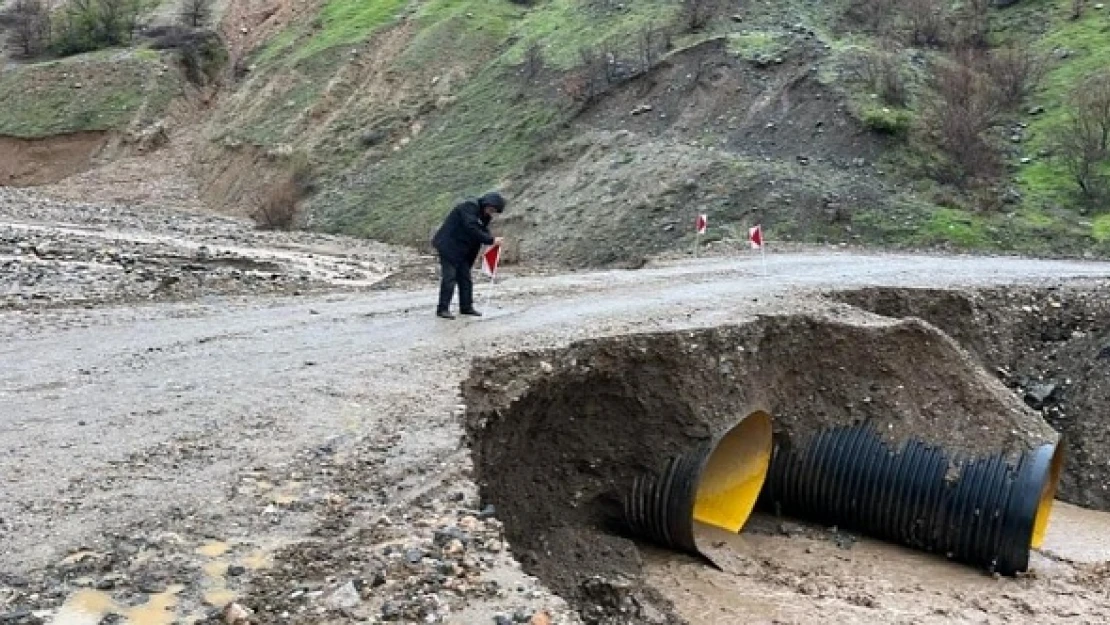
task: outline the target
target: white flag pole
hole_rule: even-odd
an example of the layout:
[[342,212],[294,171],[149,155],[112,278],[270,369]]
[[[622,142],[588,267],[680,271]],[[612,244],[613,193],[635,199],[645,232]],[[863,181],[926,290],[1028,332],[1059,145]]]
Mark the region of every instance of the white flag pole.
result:
[[698,251],[700,240],[701,235],[700,230],[696,230],[695,236],[695,240],[693,254],[696,259],[698,255]]
[[485,308],[488,308],[492,298],[492,294],[494,286],[495,278],[495,271],[491,274],[484,305]]
[[[488,308],[492,299],[492,295],[496,278],[496,274],[499,268],[500,260],[500,250],[497,256],[497,264],[490,267],[490,280],[487,289],[484,307]],[[486,262],[486,255],[493,246],[488,246],[481,255],[483,268],[484,269]]]
[[[765,240],[760,240],[762,241],[760,247],[764,278],[768,276],[765,252]],[[761,239],[762,239],[762,232],[761,234]]]

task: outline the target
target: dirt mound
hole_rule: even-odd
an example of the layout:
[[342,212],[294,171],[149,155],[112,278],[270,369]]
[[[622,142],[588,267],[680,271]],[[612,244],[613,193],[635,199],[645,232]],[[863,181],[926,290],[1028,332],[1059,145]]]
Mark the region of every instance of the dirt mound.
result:
[[[594,606],[588,589],[598,581],[637,575],[641,567],[640,552],[622,530],[619,500],[637,474],[654,469],[668,455],[679,453],[731,425],[758,405],[774,415],[776,436],[799,442],[824,426],[872,421],[893,443],[911,437],[972,453],[1003,450],[1014,452],[1057,438],[1052,429],[971,359],[953,340],[920,320],[895,321],[861,315],[838,318],[803,316],[763,317],[747,324],[692,331],[624,336],[577,343],[566,349],[524,353],[477,362],[463,392],[467,403],[467,434],[483,499],[496,506],[516,555],[529,570],[579,606]],[[646,589],[623,606],[641,614],[665,607]]]
[[915,317],[928,321],[952,336],[1043,416],[1063,437],[1066,446],[1065,469],[1058,496],[1069,503],[1106,510],[1110,507],[1110,422],[1103,417],[1110,406],[1110,297],[1105,292],[1105,285],[1079,283],[1057,288],[1016,288],[958,291],[923,289],[872,288],[831,295],[836,299],[881,315],[897,318]]

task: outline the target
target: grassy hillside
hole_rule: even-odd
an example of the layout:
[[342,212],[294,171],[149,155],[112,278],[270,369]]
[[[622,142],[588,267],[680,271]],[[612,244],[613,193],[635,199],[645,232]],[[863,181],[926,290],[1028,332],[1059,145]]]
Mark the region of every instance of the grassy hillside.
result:
[[31,139],[79,132],[120,129],[135,120],[140,126],[157,119],[170,101],[181,92],[177,73],[167,71],[159,54],[152,51],[137,52],[114,50],[77,56],[61,60],[18,66],[0,73],[0,135]]
[[[292,7],[282,0],[261,0],[221,27],[228,38],[256,29],[271,34],[234,63],[206,125],[205,175],[221,177],[213,189],[235,189],[224,200],[238,205],[266,195],[277,172],[293,163],[313,176],[307,207],[311,227],[419,245],[456,200],[498,185],[513,202],[503,226],[527,258],[550,261],[623,262],[657,251],[690,246],[693,214],[711,213],[710,241],[740,236],[751,222],[761,221],[771,239],[1053,254],[1110,254],[1108,202],[1080,191],[1059,141],[1071,122],[1075,86],[1110,65],[1110,12],[1089,2],[1076,16],[1073,0],[1023,0],[1003,9],[983,0],[834,0],[827,2],[730,3],[714,0],[322,0]],[[0,132],[28,136],[118,126],[139,108],[155,116],[170,93],[150,55],[115,52],[66,61],[97,74],[76,90],[69,78],[48,77],[54,66],[5,72]],[[1033,79],[1008,87],[1018,93],[1003,100],[1006,55],[1034,60]],[[1110,176],[1110,153],[1090,171]],[[963,134],[949,122],[963,115],[973,129]],[[31,106],[28,94],[57,106]]]
[[[882,29],[852,16],[860,2],[750,4],[735,12],[716,4],[695,28],[683,2],[673,0],[492,2],[471,0],[381,1],[327,0],[313,19],[291,24],[247,59],[253,70],[229,98],[212,128],[213,140],[229,145],[284,146],[308,156],[320,181],[309,204],[317,227],[402,242],[421,243],[454,200],[498,184],[516,201],[506,227],[532,258],[608,262],[691,243],[686,222],[699,210],[715,214],[713,239],[728,238],[758,218],[777,239],[1039,253],[1107,253],[1107,221],[1079,203],[1068,172],[1051,154],[1052,129],[1065,120],[1065,94],[1078,78],[1107,64],[1107,14],[1090,7],[1080,19],[1070,19],[1071,0],[1028,0],[1009,8],[990,8],[984,38],[991,46],[1029,46],[1051,61],[1043,80],[1026,100],[999,115],[984,134],[1002,169],[988,179],[952,180],[952,159],[928,127],[934,66],[954,55],[954,45],[917,43],[899,34],[891,56],[903,83],[902,101],[892,104],[860,67],[890,45],[890,29],[907,27],[901,16]],[[941,32],[954,39],[963,4],[944,5],[953,20]],[[596,239],[612,242],[596,252]],[[1020,127],[1020,143],[1009,138]]]

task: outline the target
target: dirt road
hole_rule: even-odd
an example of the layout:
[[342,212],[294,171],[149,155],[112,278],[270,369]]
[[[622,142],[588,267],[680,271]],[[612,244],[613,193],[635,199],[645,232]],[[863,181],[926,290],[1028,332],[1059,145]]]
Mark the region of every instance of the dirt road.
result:
[[[717,324],[771,312],[829,307],[817,294],[822,290],[869,285],[956,287],[1110,277],[1110,263],[835,253],[769,255],[766,278],[756,257],[651,265],[647,269],[538,277],[506,277],[482,320],[443,321],[432,317],[433,289],[205,299],[181,303],[93,308],[18,309],[0,313],[0,617],[8,610],[13,622],[82,622],[75,615],[74,592],[113,593],[114,601],[140,605],[151,594],[170,593],[183,622],[200,621],[239,592],[262,613],[285,614],[284,622],[349,622],[315,607],[348,579],[368,574],[352,552],[278,548],[298,542],[353,545],[374,539],[401,545],[426,538],[444,517],[480,511],[460,437],[457,390],[473,356],[558,344],[586,336]],[[501,548],[490,544],[475,567],[501,591],[459,590],[421,614],[450,622],[491,622],[495,614],[548,609],[561,621],[576,618],[516,566]],[[345,609],[390,615],[392,597],[414,595],[407,581],[381,580],[386,591]],[[241,572],[231,575],[226,566],[266,562],[275,573]],[[914,603],[933,590],[901,594],[898,602]],[[85,596],[89,615],[111,611]]]

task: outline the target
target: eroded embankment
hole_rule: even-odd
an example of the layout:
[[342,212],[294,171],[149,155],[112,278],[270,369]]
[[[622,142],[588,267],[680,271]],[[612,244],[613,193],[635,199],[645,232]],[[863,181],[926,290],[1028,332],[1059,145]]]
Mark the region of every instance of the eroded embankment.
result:
[[1053,288],[998,288],[964,291],[894,288],[873,288],[829,294],[834,299],[890,318],[922,318],[955,339],[994,375],[1019,395],[1031,408],[1042,413],[1046,421],[1064,437],[1065,467],[1059,493],[1061,500],[1091,508],[1110,511],[1110,419],[1104,418],[1110,408],[1110,299],[1103,286],[1077,283]]
[[871,422],[889,443],[899,444],[911,438],[978,456],[999,451],[1011,456],[1057,438],[1053,430],[946,335],[920,320],[899,321],[863,314],[828,316],[769,316],[744,324],[692,331],[623,336],[577,343],[566,349],[524,353],[478,362],[465,389],[468,438],[483,499],[496,505],[515,553],[529,571],[581,606],[588,621],[619,615],[620,622],[665,622],[667,607],[649,590],[613,593],[623,576],[636,576],[641,567],[640,553],[623,528],[620,499],[638,475],[656,470],[665,457],[679,454],[729,427],[757,406],[773,414],[776,438],[803,445],[811,435],[829,426]]
[[29,139],[0,135],[0,186],[28,186],[52,183],[88,169],[96,157],[106,146],[110,138],[110,134],[100,131],[67,134],[37,139]]

